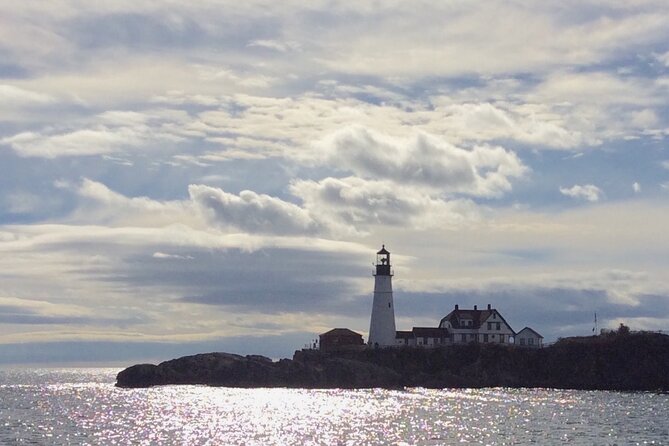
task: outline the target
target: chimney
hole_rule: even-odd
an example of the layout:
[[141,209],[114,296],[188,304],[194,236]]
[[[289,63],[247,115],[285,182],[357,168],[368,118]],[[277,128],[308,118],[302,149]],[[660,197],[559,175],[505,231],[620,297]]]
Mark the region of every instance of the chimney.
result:
[[477,305],[474,305],[474,309],[476,312],[477,308]]
[[491,304],[488,304],[487,307],[488,310],[491,310]]
[[457,303],[455,306],[455,310],[458,310],[459,309],[459,305]]

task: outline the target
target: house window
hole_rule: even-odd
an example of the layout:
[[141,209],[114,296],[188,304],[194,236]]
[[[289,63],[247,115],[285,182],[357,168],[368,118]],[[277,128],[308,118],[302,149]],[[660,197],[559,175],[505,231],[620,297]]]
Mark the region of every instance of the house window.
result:
[[489,338],[488,334],[483,334],[483,342],[487,343],[488,342],[489,342],[488,336]]
[[500,343],[504,343],[505,341],[505,336],[502,334],[500,334]]
[[423,338],[423,343],[426,345],[428,345],[428,338],[426,337]]
[[533,345],[534,343],[534,339],[532,338],[528,338],[528,343],[529,345]]
[[501,329],[501,325],[498,321],[496,324],[496,330],[500,330]]
[[497,313],[493,312],[493,319],[496,319],[496,314]]
[[470,334],[470,340],[474,341],[476,337],[476,335],[474,334]]
[[520,345],[525,345],[525,338],[521,338],[520,341]]
[[466,342],[466,334],[462,334],[461,337],[462,342]]
[[487,328],[490,332],[492,329],[492,322],[488,322],[487,324]]

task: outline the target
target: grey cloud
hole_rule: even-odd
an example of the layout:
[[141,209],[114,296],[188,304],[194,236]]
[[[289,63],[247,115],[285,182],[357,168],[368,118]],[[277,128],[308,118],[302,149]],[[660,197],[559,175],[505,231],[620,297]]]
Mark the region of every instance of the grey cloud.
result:
[[0,323],[7,324],[34,325],[92,325],[105,326],[126,327],[146,322],[148,318],[144,317],[135,316],[124,318],[111,318],[71,315],[55,315],[43,314],[38,311],[24,307],[9,305],[0,305]]
[[28,342],[17,344],[0,344],[0,364],[20,364],[77,362],[93,363],[128,362],[124,367],[133,362],[148,362],[155,363],[181,356],[202,352],[223,351],[245,355],[250,354],[261,354],[275,359],[291,357],[294,351],[300,348],[314,337],[315,333],[299,331],[273,336],[265,334],[257,337],[247,336],[233,336],[198,342],[138,342],[88,341],[46,342]]
[[366,259],[358,254],[279,248],[266,248],[261,250],[250,252],[233,249],[221,251],[171,249],[171,257],[156,258],[151,255],[127,257],[112,270],[86,270],[87,276],[105,282],[118,282],[138,287],[154,287],[171,290],[169,294],[182,294],[180,301],[218,306],[240,313],[258,313],[269,314],[283,312],[289,313],[300,312],[327,314],[341,314],[355,316],[366,313],[371,302],[360,296],[352,282],[363,277],[368,278],[370,294],[373,286],[371,271],[363,266],[371,264],[371,259]]
[[168,49],[172,52],[179,49],[188,49],[217,48],[217,50],[234,49],[244,49],[249,41],[274,38],[279,24],[277,19],[270,16],[247,15],[239,8],[222,6],[204,11],[208,8],[163,8],[159,11],[135,12],[130,9],[124,12],[94,13],[66,21],[61,25],[68,30],[69,34],[81,47],[96,50],[109,48],[124,47],[136,50],[153,50]]
[[66,24],[67,28],[83,46],[94,48],[112,46],[145,47],[176,47],[191,46],[202,42],[206,36],[201,27],[194,21],[180,17],[171,18],[164,16],[157,17],[133,13],[116,13],[76,19]]
[[28,77],[30,72],[27,68],[23,66],[17,61],[12,60],[14,58],[10,52],[0,46],[0,79],[20,79]]

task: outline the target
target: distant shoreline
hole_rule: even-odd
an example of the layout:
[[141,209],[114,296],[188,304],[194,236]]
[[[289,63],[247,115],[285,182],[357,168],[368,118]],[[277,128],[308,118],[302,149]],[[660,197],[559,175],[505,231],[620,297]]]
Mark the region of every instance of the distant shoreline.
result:
[[158,365],[140,364],[126,368],[117,375],[117,386],[124,388],[149,387],[159,385],[188,384],[234,387],[351,388],[393,388],[416,387],[441,388],[470,388],[493,387],[636,391],[669,391],[669,336],[651,332],[614,333],[599,336],[564,338],[545,348],[534,349],[488,344],[455,345],[431,349],[410,348],[365,349],[356,351],[324,352],[313,350],[297,350],[292,358],[275,361],[259,355],[244,356],[226,353],[204,353],[163,362]]

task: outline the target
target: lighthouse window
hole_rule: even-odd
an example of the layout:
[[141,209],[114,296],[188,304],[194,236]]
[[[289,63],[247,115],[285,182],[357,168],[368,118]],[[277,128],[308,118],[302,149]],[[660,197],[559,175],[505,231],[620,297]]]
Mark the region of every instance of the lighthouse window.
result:
[[391,308],[391,303],[388,303],[388,307]]

